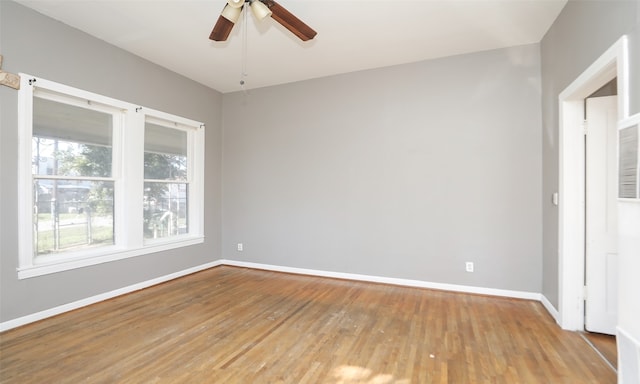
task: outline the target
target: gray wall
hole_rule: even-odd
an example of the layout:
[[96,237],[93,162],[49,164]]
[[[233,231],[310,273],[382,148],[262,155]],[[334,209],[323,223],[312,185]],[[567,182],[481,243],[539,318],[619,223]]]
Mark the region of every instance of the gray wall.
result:
[[640,2],[634,1],[569,1],[541,42],[543,140],[542,144],[543,162],[543,189],[542,196],[543,218],[543,282],[542,293],[557,309],[559,300],[558,273],[558,207],[551,205],[551,195],[558,190],[559,149],[558,144],[558,95],[569,85],[603,53],[623,35],[629,34],[630,66],[630,114],[640,113]]
[[[539,45],[533,44],[332,77],[224,95],[223,100],[223,256],[228,259],[315,269],[540,293],[542,280],[541,247],[541,142]],[[464,272],[464,261],[475,261],[476,273]],[[238,242],[245,244],[243,253],[235,249]]]
[[79,88],[204,122],[206,126],[205,243],[191,248],[153,254],[40,277],[18,280],[16,270],[18,264],[17,221],[17,102],[18,92],[7,87],[0,87],[1,114],[0,121],[1,164],[0,189],[0,323],[12,319],[206,263],[220,258],[221,210],[221,94],[39,14],[13,2],[0,1],[0,48],[4,58],[3,69],[14,73],[23,72]]

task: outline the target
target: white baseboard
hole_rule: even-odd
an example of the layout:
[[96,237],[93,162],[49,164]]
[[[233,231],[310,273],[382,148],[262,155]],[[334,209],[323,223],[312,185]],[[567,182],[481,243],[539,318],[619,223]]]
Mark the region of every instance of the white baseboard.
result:
[[0,323],[0,332],[24,325],[89,305],[142,289],[187,275],[217,266],[222,264],[220,260],[197,266],[173,273],[118,289],[76,301],[15,319]]
[[223,259],[220,263],[226,265],[273,271],[316,276],[370,282],[382,283],[403,286],[416,287],[450,291],[467,293],[488,295],[541,301],[541,294],[537,293],[469,286],[450,284],[428,282],[424,281],[357,274],[326,271],[319,270],[289,267],[257,263],[238,261]]
[[621,384],[640,384],[640,341],[636,339],[629,333],[618,326],[617,331],[618,366],[618,382]]
[[142,282],[108,292],[42,311],[0,323],[0,332],[24,325],[102,301],[116,297],[184,276],[220,265],[226,265],[289,273],[333,278],[360,281],[382,283],[403,286],[416,287],[466,293],[496,296],[541,301],[544,306],[554,318],[558,319],[558,313],[544,296],[539,293],[450,284],[429,282],[416,280],[347,273],[308,269],[273,265],[222,259]]
[[558,310],[556,309],[555,308],[543,294],[540,295],[540,300],[543,305],[556,322],[556,323],[560,324],[560,318]]

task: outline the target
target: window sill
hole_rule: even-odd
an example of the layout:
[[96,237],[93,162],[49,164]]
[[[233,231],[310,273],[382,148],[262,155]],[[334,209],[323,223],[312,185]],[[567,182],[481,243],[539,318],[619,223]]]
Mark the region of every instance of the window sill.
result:
[[18,268],[18,279],[24,279],[61,272],[84,267],[120,260],[143,255],[199,244],[204,243],[204,236],[191,236],[178,239],[174,239],[170,241],[156,242],[137,249],[116,250],[112,249],[108,251],[88,256],[62,259],[54,261],[49,261],[38,263],[37,261],[31,266]]

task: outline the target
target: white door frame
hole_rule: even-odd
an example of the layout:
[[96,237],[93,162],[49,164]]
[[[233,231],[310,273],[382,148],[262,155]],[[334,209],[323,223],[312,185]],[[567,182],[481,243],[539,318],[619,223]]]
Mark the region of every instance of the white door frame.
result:
[[584,173],[585,169],[584,136],[582,127],[584,119],[584,99],[617,76],[618,104],[618,121],[628,117],[628,76],[627,37],[623,36],[603,54],[559,95],[559,198],[558,254],[559,270],[559,295],[558,322],[563,329],[572,330],[584,330],[584,299],[583,292],[585,265],[584,261],[585,221],[585,201],[584,197],[585,183]]

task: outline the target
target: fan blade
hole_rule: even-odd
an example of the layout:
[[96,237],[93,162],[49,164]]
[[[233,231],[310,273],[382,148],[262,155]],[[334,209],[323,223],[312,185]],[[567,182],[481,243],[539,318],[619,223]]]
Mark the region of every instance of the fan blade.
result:
[[216,41],[226,41],[229,35],[235,24],[222,16],[219,17],[209,37],[209,39]]
[[259,0],[263,3],[272,11],[271,17],[302,40],[305,41],[312,39],[316,36],[317,32],[273,0]]
[[229,5],[225,5],[209,37],[211,40],[218,41],[226,41],[242,10],[244,6],[238,7],[232,7]]

